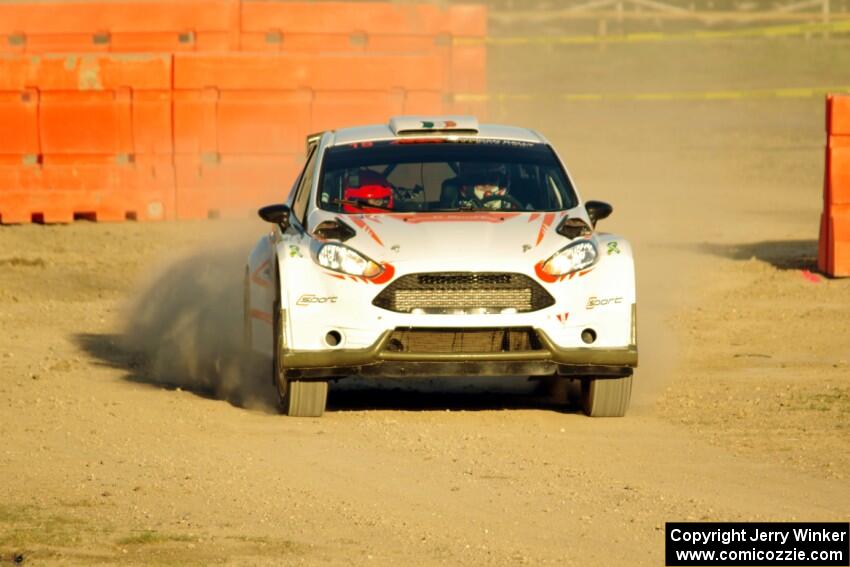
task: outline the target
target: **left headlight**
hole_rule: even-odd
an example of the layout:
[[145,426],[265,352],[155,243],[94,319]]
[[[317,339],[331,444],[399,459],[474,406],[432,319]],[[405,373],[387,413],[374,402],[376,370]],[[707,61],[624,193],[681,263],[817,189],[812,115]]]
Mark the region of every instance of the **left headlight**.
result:
[[381,266],[352,249],[338,244],[325,244],[319,251],[317,257],[318,264],[330,270],[352,275],[367,277],[374,277],[380,274],[383,270]]
[[543,265],[542,270],[546,273],[553,276],[562,276],[591,266],[596,262],[598,255],[597,249],[594,243],[588,239],[570,244],[549,258]]

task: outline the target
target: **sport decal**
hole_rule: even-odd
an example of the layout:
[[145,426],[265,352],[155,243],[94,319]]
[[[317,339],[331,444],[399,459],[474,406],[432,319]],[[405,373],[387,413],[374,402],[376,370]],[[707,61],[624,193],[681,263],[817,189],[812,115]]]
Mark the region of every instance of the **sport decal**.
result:
[[297,299],[296,305],[301,306],[317,305],[330,303],[332,304],[337,302],[338,298],[337,296],[318,296],[314,294],[303,294]]
[[589,297],[586,305],[586,309],[589,310],[593,309],[596,307],[604,306],[614,304],[618,304],[622,303],[623,297],[600,298],[593,296]]

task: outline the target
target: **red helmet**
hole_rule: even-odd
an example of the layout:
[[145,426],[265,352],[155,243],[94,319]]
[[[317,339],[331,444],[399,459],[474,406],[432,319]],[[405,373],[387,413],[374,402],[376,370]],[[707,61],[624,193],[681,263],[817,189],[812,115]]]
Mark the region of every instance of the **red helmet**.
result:
[[[362,206],[347,204],[343,204],[343,211],[347,213],[374,212],[379,212],[393,207],[393,194],[392,187],[383,175],[373,171],[364,169],[346,176],[343,197],[344,201],[356,201],[362,203]],[[369,204],[375,205],[375,208],[369,207]]]

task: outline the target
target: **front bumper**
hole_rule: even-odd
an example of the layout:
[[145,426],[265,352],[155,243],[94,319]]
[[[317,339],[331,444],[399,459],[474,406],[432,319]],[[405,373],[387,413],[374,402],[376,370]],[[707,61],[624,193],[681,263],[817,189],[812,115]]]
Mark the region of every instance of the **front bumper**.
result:
[[372,346],[362,349],[340,349],[316,351],[287,351],[282,354],[284,367],[288,376],[294,379],[318,379],[354,375],[396,377],[417,376],[505,376],[518,375],[541,376],[558,374],[566,376],[601,376],[618,377],[631,375],[633,367],[637,366],[637,347],[633,344],[626,347],[614,348],[573,347],[565,348],[557,346],[543,330],[535,329],[541,345],[541,349],[513,352],[394,352],[386,347],[393,331],[385,331]]

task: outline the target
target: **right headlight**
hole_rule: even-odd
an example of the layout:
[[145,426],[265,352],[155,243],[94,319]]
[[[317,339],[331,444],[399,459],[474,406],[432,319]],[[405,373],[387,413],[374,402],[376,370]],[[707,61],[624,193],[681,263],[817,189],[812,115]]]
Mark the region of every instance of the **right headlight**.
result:
[[570,244],[547,259],[542,267],[542,271],[552,276],[563,276],[592,266],[596,261],[598,256],[598,252],[594,243],[589,240],[582,240]]

